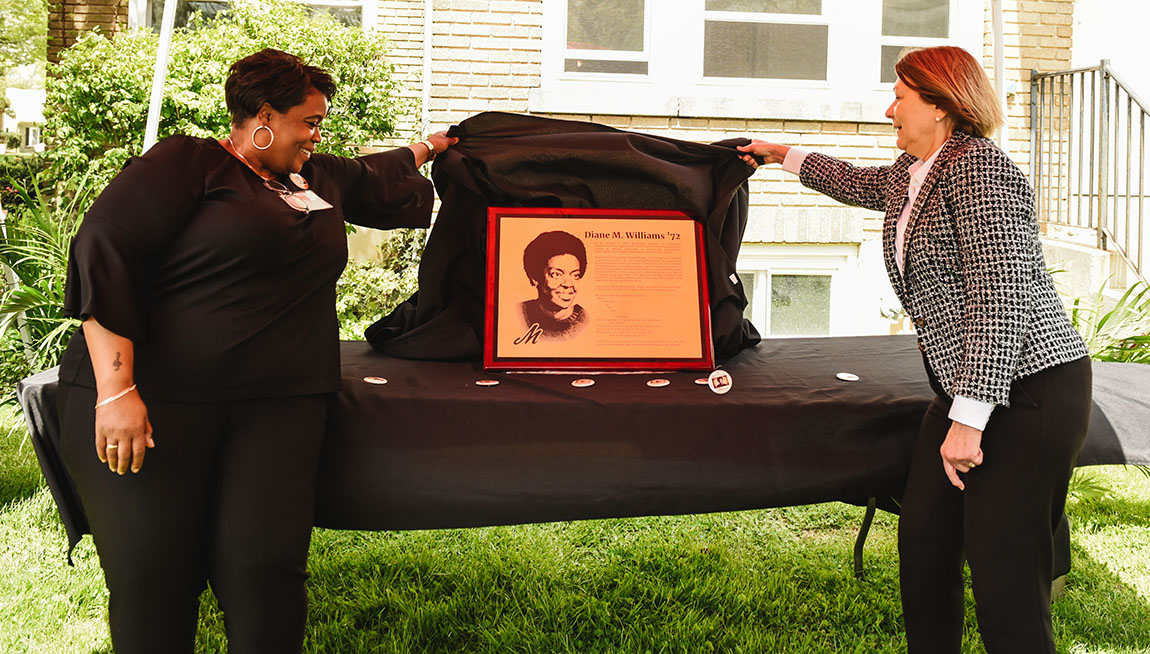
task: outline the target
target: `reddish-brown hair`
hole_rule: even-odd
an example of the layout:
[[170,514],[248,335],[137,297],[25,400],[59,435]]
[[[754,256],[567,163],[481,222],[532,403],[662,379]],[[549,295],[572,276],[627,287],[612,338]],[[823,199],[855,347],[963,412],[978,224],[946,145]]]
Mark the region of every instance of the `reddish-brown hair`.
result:
[[895,65],[895,72],[905,85],[919,93],[923,100],[945,111],[955,123],[955,128],[979,137],[989,137],[1004,121],[1004,116],[986,72],[974,57],[964,49],[952,46],[939,46],[908,51],[901,56]]

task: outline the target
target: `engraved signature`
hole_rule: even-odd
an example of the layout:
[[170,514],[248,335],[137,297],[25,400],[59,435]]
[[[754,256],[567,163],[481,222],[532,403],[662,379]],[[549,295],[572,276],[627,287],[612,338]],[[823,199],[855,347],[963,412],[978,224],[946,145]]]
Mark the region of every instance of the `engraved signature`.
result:
[[523,336],[518,338],[513,341],[513,344],[517,345],[524,344],[535,344],[543,331],[538,323],[532,323]]

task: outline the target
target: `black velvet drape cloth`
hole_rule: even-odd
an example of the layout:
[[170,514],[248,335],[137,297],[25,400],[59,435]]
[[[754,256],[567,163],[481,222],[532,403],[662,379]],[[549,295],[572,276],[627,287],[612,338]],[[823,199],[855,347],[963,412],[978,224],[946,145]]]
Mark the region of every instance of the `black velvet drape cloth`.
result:
[[732,148],[750,141],[735,139],[707,145],[619,130],[598,124],[501,113],[481,113],[466,120],[448,131],[461,141],[436,159],[431,174],[442,203],[420,264],[418,292],[364,332],[366,340],[383,353],[402,358],[440,360],[482,358],[487,208],[493,207],[601,208],[681,211],[704,223],[713,338],[717,359],[723,360],[759,342],[759,335],[742,314],[747,301],[736,273],[736,260],[749,213],[747,179],[753,172]]

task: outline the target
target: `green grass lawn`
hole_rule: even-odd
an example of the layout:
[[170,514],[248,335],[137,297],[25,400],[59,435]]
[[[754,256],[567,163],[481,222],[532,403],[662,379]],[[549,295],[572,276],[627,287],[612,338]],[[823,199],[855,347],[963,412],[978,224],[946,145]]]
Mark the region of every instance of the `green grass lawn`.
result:
[[[744,652],[901,652],[904,648],[898,590],[895,517],[880,512],[866,545],[866,580],[853,577],[851,551],[863,509],[841,504],[721,514],[576,522],[464,530],[372,533],[316,530],[311,553],[311,606],[305,651],[318,653],[501,652],[543,653]],[[18,415],[5,415],[0,447],[0,652],[110,653],[105,616],[107,596],[89,537],[76,549],[74,569],[64,560],[65,536]],[[1074,565],[1065,594],[1054,603],[1054,625],[1060,652],[1083,654],[1150,652],[1150,478],[1131,468],[1091,469],[1112,494],[1097,500],[1072,500],[1068,510],[1073,524]],[[209,593],[202,602],[198,652],[224,652],[222,617]],[[984,652],[976,637],[969,637],[963,652]],[[968,592],[968,628],[976,630]]]

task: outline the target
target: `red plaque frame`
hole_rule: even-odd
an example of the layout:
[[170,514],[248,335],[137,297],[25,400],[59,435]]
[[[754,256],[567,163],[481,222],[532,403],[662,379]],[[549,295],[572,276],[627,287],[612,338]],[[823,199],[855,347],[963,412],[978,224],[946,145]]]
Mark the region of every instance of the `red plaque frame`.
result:
[[496,370],[693,370],[714,368],[703,226],[683,212],[644,210],[517,208],[491,207],[488,212],[484,368]]

